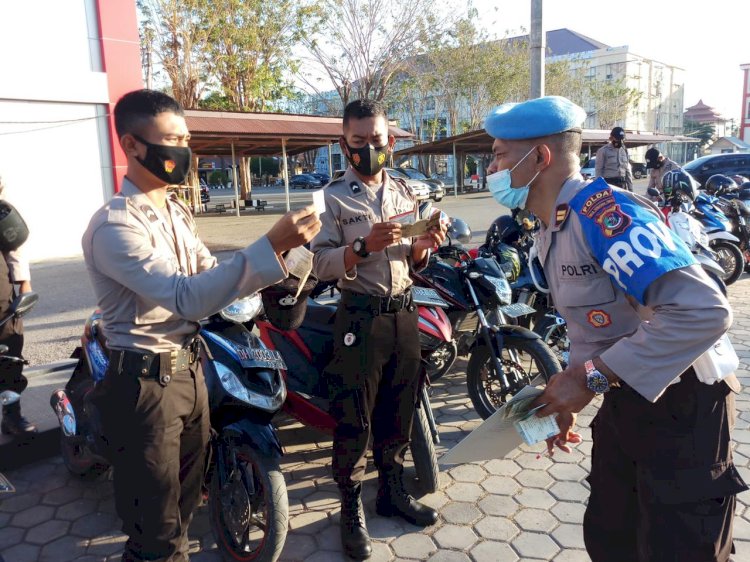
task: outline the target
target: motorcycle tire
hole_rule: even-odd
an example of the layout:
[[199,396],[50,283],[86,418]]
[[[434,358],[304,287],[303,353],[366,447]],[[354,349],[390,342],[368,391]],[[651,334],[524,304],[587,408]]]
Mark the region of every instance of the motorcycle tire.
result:
[[[208,504],[212,529],[219,551],[225,560],[233,562],[275,562],[280,557],[287,534],[289,518],[288,496],[284,478],[279,466],[278,459],[265,456],[247,445],[242,445],[235,450],[240,468],[239,481],[228,482],[222,491],[218,466],[214,467],[210,485]],[[254,489],[255,493],[250,494],[248,489]],[[259,522],[258,517],[261,513],[263,519]],[[256,548],[250,547],[251,540]],[[263,534],[263,524],[266,528]]]
[[458,354],[456,340],[451,341],[446,343],[447,349],[440,355],[436,359],[432,357],[437,351],[437,350],[427,357],[427,364],[426,368],[430,381],[436,381],[450,370],[454,363]]
[[721,278],[727,286],[735,282],[743,274],[745,263],[744,255],[738,246],[731,242],[724,240],[716,240],[711,243],[711,248],[718,256],[718,263],[725,272],[725,276]]
[[[478,414],[484,419],[488,418],[510,398],[539,375],[543,377],[545,385],[553,374],[561,371],[561,367],[551,349],[540,339],[529,339],[512,336],[505,336],[501,359],[504,369],[511,367],[521,369],[520,381],[515,388],[506,389],[499,386],[500,382],[494,375],[494,369],[491,350],[485,345],[479,345],[472,350],[467,369],[467,383],[469,396]],[[514,364],[507,352],[510,348],[522,355],[524,366],[530,358],[537,372],[526,372],[523,365]],[[493,387],[498,387],[499,393],[495,391]]]
[[418,485],[421,491],[425,493],[435,493],[439,488],[439,471],[436,453],[426,413],[421,407],[415,410],[412,429],[410,448]]
[[534,325],[533,331],[539,335],[548,347],[552,350],[563,369],[567,367],[570,344],[568,337],[567,324],[558,324],[554,318],[546,317],[540,322]]

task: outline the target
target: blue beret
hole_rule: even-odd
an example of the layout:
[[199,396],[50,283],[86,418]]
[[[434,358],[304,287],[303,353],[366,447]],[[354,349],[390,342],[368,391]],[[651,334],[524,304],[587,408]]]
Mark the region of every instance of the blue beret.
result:
[[505,103],[493,109],[486,118],[484,124],[486,132],[494,138],[510,140],[518,140],[541,137],[563,132],[581,126],[586,117],[586,111],[566,98],[559,96],[547,96],[520,103]]

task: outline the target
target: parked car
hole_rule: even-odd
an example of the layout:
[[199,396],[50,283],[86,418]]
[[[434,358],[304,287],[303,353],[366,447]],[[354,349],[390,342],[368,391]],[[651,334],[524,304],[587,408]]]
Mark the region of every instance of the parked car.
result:
[[645,176],[647,172],[645,163],[638,163],[631,160],[630,163],[633,176],[635,179],[639,179]]
[[331,181],[331,177],[326,173],[325,173],[316,172],[308,174],[323,182],[323,186],[327,184]]
[[399,169],[389,168],[385,168],[388,174],[393,177],[405,180],[408,186],[412,189],[416,196],[417,200],[425,200],[430,198],[430,189],[427,183],[423,182],[423,181],[410,178],[405,172]]
[[690,162],[683,166],[684,171],[688,172],[691,176],[703,186],[705,186],[706,180],[711,176],[715,174],[721,174],[729,176],[739,175],[743,176],[750,177],[750,153],[731,153],[729,154],[720,154],[704,156]]
[[581,173],[585,180],[586,179],[591,178],[595,176],[595,164],[596,158],[592,156],[581,168]]
[[417,169],[409,167],[403,167],[398,169],[414,180],[419,180],[427,184],[430,189],[430,198],[437,202],[443,199],[445,192],[445,185],[441,180],[429,177]]
[[310,189],[322,187],[325,184],[319,179],[310,174],[297,174],[299,175],[292,176],[289,183],[290,187],[295,188],[299,187],[303,189],[312,188]]

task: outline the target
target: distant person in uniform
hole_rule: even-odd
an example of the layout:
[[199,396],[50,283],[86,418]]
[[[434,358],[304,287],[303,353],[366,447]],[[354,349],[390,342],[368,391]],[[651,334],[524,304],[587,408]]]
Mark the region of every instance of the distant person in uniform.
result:
[[[3,258],[0,262],[0,318],[5,316],[15,296],[32,291],[29,264],[21,248],[14,251],[3,253]],[[20,401],[2,407],[2,422],[0,422],[0,431],[7,435],[23,435],[37,432],[37,428],[22,415]],[[23,374],[23,365],[18,362],[4,361],[0,355],[0,393],[7,390],[20,394],[27,388],[28,380]],[[22,318],[8,320],[0,330],[0,344],[8,347],[7,356],[22,357],[24,341]],[[4,198],[4,183],[0,176],[0,198]]]
[[609,142],[600,148],[596,153],[595,176],[604,178],[608,184],[623,188],[632,191],[632,186],[633,178],[628,153],[624,143],[626,136],[623,127],[614,127],[611,131]]
[[645,157],[646,159],[646,166],[649,171],[649,182],[647,188],[655,188],[663,193],[662,179],[667,172],[680,169],[680,166],[675,162],[661,154],[657,148],[651,148],[646,151]]
[[93,401],[98,407],[114,475],[115,504],[127,537],[122,562],[156,561],[181,562],[187,560],[187,529],[199,501],[209,434],[207,390],[199,362],[199,321],[239,299],[285,278],[288,274],[280,254],[311,240],[321,226],[312,206],[283,216],[266,235],[219,265],[199,238],[190,210],[173,194],[167,194],[167,185],[181,184],[189,172],[193,154],[188,146],[190,136],[180,104],[164,93],[148,90],[129,92],[118,101],[114,110],[116,131],[129,166],[120,192],[94,214],[82,240],[84,257],[102,315],[110,362],[103,381],[95,388]]
[[421,268],[427,263],[431,250],[445,240],[445,227],[441,226],[412,239],[402,237],[400,221],[412,222],[419,218],[416,197],[404,181],[390,176],[383,169],[396,140],[389,133],[384,104],[370,100],[356,100],[346,106],[343,117],[343,134],[339,145],[351,164],[344,175],[328,184],[324,191],[326,210],[321,216],[322,229],[311,245],[315,258],[315,271],[320,280],[338,280],[341,296],[334,327],[334,357],[327,370],[333,389],[333,412],[338,424],[334,433],[333,456],[333,475],[341,494],[341,538],[345,552],[354,559],[367,559],[372,551],[361,500],[361,489],[366,467],[366,453],[371,436],[379,486],[376,505],[377,514],[388,517],[397,515],[418,526],[433,525],[438,519],[437,511],[413,499],[404,488],[403,475],[404,455],[409,444],[420,378],[420,348],[417,311],[411,296],[410,267]]
[[734,395],[740,388],[734,374],[712,385],[701,382],[691,364],[722,336],[732,322],[731,308],[719,287],[701,269],[686,246],[666,227],[659,209],[643,197],[608,185],[603,179],[584,181],[578,167],[584,110],[563,97],[549,96],[521,103],[500,105],[488,115],[484,128],[495,139],[488,187],[498,202],[510,208],[526,208],[543,223],[536,244],[555,305],[568,324],[571,343],[569,367],[552,377],[537,404],[546,404],[538,416],[556,414],[560,433],[547,442],[551,454],[555,446],[565,451],[582,438],[574,432],[575,415],[597,396],[604,397],[592,425],[593,447],[589,481],[591,491],[583,521],[585,546],[593,562],[728,562],[733,551],[732,527],[737,493],[748,489],[732,461],[730,430],[734,417]]

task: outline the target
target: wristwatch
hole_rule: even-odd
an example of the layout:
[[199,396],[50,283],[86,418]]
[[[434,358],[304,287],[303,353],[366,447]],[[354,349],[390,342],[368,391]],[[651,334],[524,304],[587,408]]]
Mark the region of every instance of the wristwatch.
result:
[[586,370],[586,385],[588,389],[597,394],[602,394],[610,390],[610,385],[607,377],[594,366],[593,360],[587,360],[584,365]]
[[358,237],[353,241],[352,245],[352,249],[355,255],[364,258],[368,257],[370,254],[366,248],[366,242],[364,237]]

